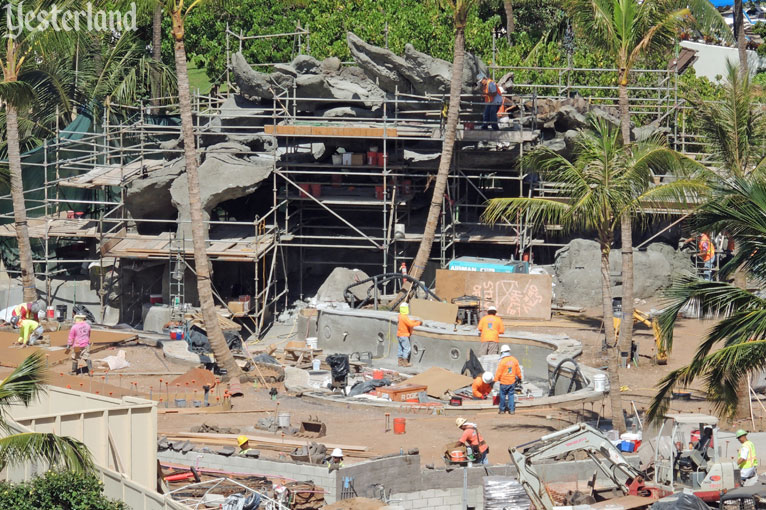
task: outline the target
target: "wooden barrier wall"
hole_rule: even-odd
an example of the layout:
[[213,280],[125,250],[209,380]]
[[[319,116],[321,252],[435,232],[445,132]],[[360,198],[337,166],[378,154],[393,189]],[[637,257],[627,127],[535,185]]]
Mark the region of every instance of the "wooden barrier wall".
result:
[[436,295],[450,303],[453,298],[468,295],[481,297],[483,308],[493,305],[497,307],[498,315],[513,319],[538,319],[549,320],[551,316],[552,280],[551,275],[539,275],[465,271],[455,271],[440,269],[436,271]]

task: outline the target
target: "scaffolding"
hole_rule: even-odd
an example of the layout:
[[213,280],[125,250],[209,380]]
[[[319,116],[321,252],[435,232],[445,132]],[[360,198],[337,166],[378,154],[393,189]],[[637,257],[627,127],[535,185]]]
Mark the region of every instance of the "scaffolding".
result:
[[[304,298],[304,281],[313,267],[345,265],[370,268],[371,273],[392,273],[408,267],[424,231],[422,206],[429,203],[443,137],[446,95],[420,95],[399,91],[370,105],[369,99],[343,99],[343,106],[356,105],[377,113],[368,119],[355,116],[319,117],[309,112],[331,109],[340,101],[334,99],[300,97],[296,88],[277,91],[270,104],[247,109],[247,125],[228,125],[227,98],[196,94],[193,101],[197,147],[204,147],[206,138],[233,139],[255,135],[274,136],[279,147],[267,152],[275,159],[269,180],[260,184],[265,191],[271,185],[270,201],[260,200],[250,220],[212,219],[205,221],[210,233],[206,248],[213,264],[241,263],[252,267],[252,280],[246,285],[253,305],[244,313],[231,312],[233,316],[252,321],[257,336],[268,326],[268,318],[289,305],[289,297]],[[164,289],[176,318],[192,299],[183,275],[192,272],[193,243],[178,219],[130,216],[125,197],[132,182],[155,176],[183,154],[181,149],[162,148],[161,142],[180,138],[180,126],[156,124],[153,115],[173,116],[178,110],[171,97],[136,107],[109,105],[95,132],[69,139],[65,130],[45,145],[43,163],[25,163],[25,176],[42,171],[43,185],[25,191],[31,236],[43,246],[36,273],[45,278],[49,301],[51,278],[78,265],[98,266],[102,318],[112,289],[119,286],[121,318],[136,319],[135,306],[157,289],[127,287],[123,273],[129,267],[163,263],[168,286]],[[559,227],[547,224],[542,232],[532,229],[523,216],[490,228],[479,219],[487,200],[500,196],[554,196],[565,199],[556,183],[533,180],[533,169],[524,169],[521,158],[532,145],[545,142],[547,126],[537,126],[537,105],[544,99],[564,100],[578,94],[591,104],[616,107],[617,87],[579,86],[574,78],[584,73],[616,73],[610,69],[492,67],[492,72],[535,71],[560,74],[559,84],[517,83],[513,86],[520,103],[508,129],[496,132],[470,128],[480,123],[481,97],[463,95],[457,144],[431,259],[434,266],[443,268],[456,256],[499,250],[507,258],[533,257],[535,248],[556,248],[564,245],[552,236]],[[685,131],[685,104],[677,95],[677,81],[672,71],[638,70],[634,74],[650,76],[656,86],[630,87],[631,113],[666,129],[670,144],[679,151],[700,152],[699,139]],[[78,257],[54,248],[71,241],[83,244]],[[76,199],[61,194],[66,189],[81,189],[87,197]],[[15,237],[13,223],[0,226],[0,236]],[[226,295],[215,289],[219,304],[228,309]],[[297,273],[294,288],[288,287],[288,274]],[[488,141],[505,150],[482,150]],[[363,155],[347,159],[338,149]],[[243,157],[262,155],[264,151],[249,150]],[[10,195],[0,197],[8,210]],[[299,28],[293,36],[304,36],[305,30]],[[12,222],[12,212],[0,216]]]

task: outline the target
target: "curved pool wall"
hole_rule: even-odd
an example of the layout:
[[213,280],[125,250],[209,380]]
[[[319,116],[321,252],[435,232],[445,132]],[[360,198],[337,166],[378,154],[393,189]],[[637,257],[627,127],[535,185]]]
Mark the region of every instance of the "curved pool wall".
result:
[[[398,314],[393,311],[323,309],[301,313],[297,328],[301,337],[317,337],[318,347],[326,354],[341,353],[346,354],[370,352],[374,363],[391,366],[396,366],[398,340],[396,336]],[[472,348],[477,355],[480,342],[477,329],[467,326],[456,326],[433,321],[425,321],[424,325],[416,327],[411,338],[412,349],[411,360],[413,367],[421,370],[436,366],[460,373]],[[500,341],[510,345],[512,353],[524,368],[525,379],[539,384],[547,391],[549,377],[562,360],[579,356],[582,351],[581,343],[564,335],[545,335],[513,330],[511,321]],[[567,363],[561,368],[554,396],[534,399],[536,405],[544,403],[549,404],[572,400],[592,400],[604,397],[603,393],[594,391],[593,376],[605,372],[577,363],[586,385],[577,377],[571,393],[567,393],[574,375],[574,364]]]

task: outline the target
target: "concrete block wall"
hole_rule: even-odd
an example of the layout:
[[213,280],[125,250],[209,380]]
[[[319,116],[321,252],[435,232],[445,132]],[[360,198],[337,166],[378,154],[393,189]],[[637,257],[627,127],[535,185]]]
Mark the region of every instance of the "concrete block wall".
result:
[[[398,506],[406,510],[463,510],[463,489],[461,488],[439,489],[429,489],[415,492],[392,494],[389,499],[390,505]],[[483,487],[470,487],[467,492],[467,506],[476,510],[483,510]]]
[[339,479],[337,471],[330,472],[326,466],[286,461],[247,458],[235,456],[228,457],[220,455],[194,452],[184,453],[167,450],[158,452],[158,459],[163,462],[214,469],[232,473],[275,476],[297,481],[311,481],[325,491],[325,502],[334,503],[337,498],[340,477]]

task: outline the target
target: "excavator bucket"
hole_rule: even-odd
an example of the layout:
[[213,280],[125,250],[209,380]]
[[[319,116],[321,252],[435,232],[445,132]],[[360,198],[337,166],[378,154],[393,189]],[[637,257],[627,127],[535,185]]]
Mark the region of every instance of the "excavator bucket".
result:
[[313,438],[319,438],[326,435],[326,424],[318,419],[318,417],[311,417],[310,415],[309,419],[301,422],[300,429],[298,435],[302,437]]

